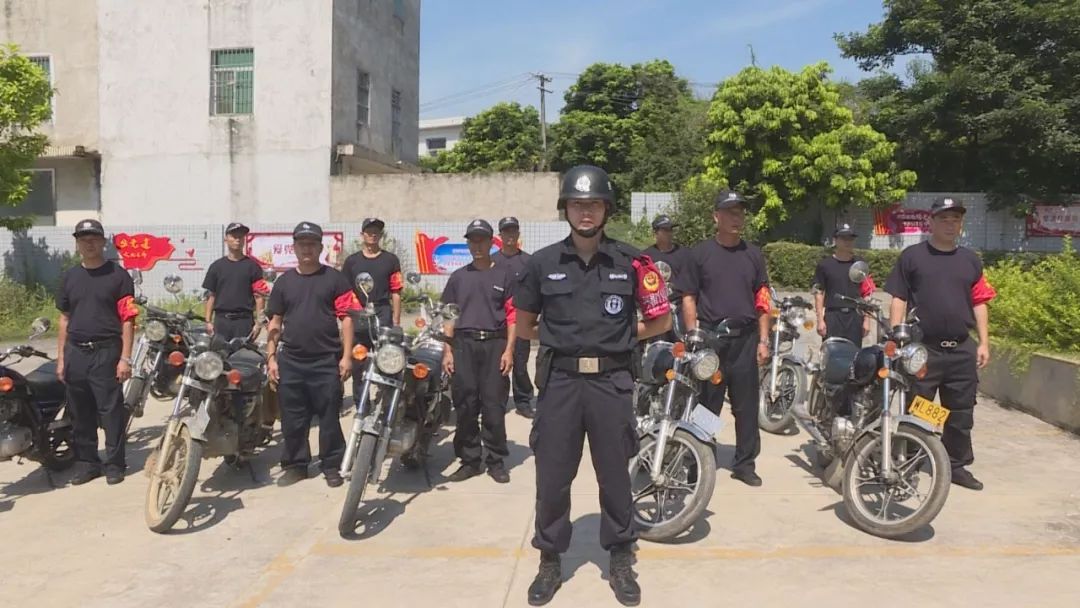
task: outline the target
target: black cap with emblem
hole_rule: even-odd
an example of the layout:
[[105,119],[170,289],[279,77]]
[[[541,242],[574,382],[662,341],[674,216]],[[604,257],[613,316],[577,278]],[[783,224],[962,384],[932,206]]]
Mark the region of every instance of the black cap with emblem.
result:
[[606,171],[598,167],[590,165],[578,165],[567,170],[562,178],[557,208],[560,210],[565,209],[568,200],[603,200],[610,211],[614,203],[614,192],[609,176]]
[[512,216],[501,218],[498,223],[498,228],[500,232],[513,228],[520,228],[519,222],[517,218]]
[[948,211],[955,211],[965,215],[966,209],[960,201],[947,197],[935,201],[931,207],[931,215],[936,216],[941,213]]
[[748,207],[748,203],[747,199],[737,192],[733,191],[723,191],[718,194],[714,200],[714,208],[718,210],[723,209],[729,209],[737,206]]
[[673,229],[677,226],[669,215],[659,215],[653,220],[651,225],[654,232],[661,229]]
[[857,238],[857,234],[854,229],[850,224],[844,223],[837,227],[833,234],[834,238],[839,237],[844,237]]
[[301,222],[294,228],[293,235],[294,240],[304,238],[313,238],[321,240],[323,236],[323,231],[319,225],[309,222]]
[[385,227],[385,222],[380,219],[376,218],[365,218],[362,223],[362,232],[366,232],[370,226],[380,231],[382,231]]
[[239,233],[246,234],[250,232],[250,228],[243,224],[239,222],[233,222],[227,225],[225,232],[227,234]]
[[486,220],[480,219],[476,219],[469,224],[465,233],[465,238],[471,238],[475,236],[485,237],[489,238],[493,236],[493,230],[490,224]]
[[87,235],[94,235],[104,237],[105,233],[102,225],[98,220],[92,219],[86,219],[79,222],[75,227],[73,234],[76,238]]

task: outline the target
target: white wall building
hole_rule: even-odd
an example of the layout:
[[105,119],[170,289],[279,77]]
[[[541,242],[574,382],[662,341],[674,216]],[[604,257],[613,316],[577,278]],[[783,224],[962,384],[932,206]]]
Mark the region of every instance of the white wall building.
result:
[[38,164],[31,201],[40,224],[71,224],[85,216],[99,215],[105,223],[225,222],[238,218],[253,222],[327,221],[330,216],[330,175],[415,171],[417,156],[410,144],[418,130],[420,0],[33,0],[9,2],[0,17],[0,39],[18,44],[23,52],[48,66],[56,90],[55,117],[45,130],[54,144]]
[[465,117],[452,117],[450,118],[429,119],[419,120],[419,138],[418,153],[420,157],[433,156],[441,152],[451,150],[461,138]]

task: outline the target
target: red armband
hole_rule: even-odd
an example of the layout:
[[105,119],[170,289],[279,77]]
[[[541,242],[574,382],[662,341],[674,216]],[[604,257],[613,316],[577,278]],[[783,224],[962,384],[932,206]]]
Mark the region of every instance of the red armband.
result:
[[755,310],[760,314],[769,314],[772,307],[772,301],[770,291],[768,285],[762,285],[755,294]]
[[871,276],[868,275],[860,285],[860,296],[865,299],[871,297],[874,293],[876,289],[876,285]]
[[270,293],[270,288],[268,283],[263,279],[259,279],[251,284],[251,287],[254,294],[259,295],[266,295]]
[[645,320],[652,320],[669,313],[671,308],[665,283],[649,256],[642,256],[633,260],[632,264],[635,271],[637,284],[637,303]]
[[506,315],[506,322],[508,327],[516,323],[516,309],[513,303],[513,298],[511,297],[506,300],[504,304],[504,308]]
[[139,311],[137,305],[135,304],[134,297],[129,295],[123,297],[118,301],[116,306],[118,317],[122,323],[135,319],[138,315]]
[[360,303],[355,293],[350,290],[338,296],[335,300],[335,313],[338,319],[346,317],[352,311],[360,310]]
[[403,290],[403,282],[402,273],[399,271],[391,274],[389,278],[389,291],[392,293],[398,293]]
[[979,279],[972,287],[971,294],[973,305],[976,306],[987,303],[996,297],[996,290],[989,284],[984,275],[980,275]]

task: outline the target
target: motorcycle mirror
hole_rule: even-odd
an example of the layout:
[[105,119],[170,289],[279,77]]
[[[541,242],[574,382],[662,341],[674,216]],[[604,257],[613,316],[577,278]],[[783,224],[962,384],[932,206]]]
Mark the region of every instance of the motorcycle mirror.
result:
[[50,329],[51,323],[49,319],[43,317],[39,317],[34,319],[31,325],[32,334],[31,335],[31,339],[35,338],[44,334]]
[[417,272],[411,271],[406,274],[406,279],[410,284],[417,285],[421,282],[421,275]]
[[374,290],[374,281],[372,275],[366,272],[362,272],[357,274],[354,281],[356,288],[363,293],[366,297]]
[[199,301],[201,302],[205,302],[209,300],[210,296],[210,291],[208,290],[203,290],[199,297]]
[[166,291],[171,294],[179,294],[183,289],[183,280],[179,275],[169,274],[163,280],[163,284]]
[[854,263],[850,269],[848,275],[851,282],[858,284],[863,283],[870,274],[870,269],[868,264],[864,261],[861,260]]
[[443,308],[442,315],[446,321],[453,321],[457,319],[460,315],[460,308],[455,304],[446,304]]
[[659,261],[654,264],[666,283],[669,282],[672,276],[672,270],[671,266],[667,263],[663,261]]
[[143,282],[143,278],[142,271],[138,269],[133,269],[129,270],[130,277],[131,275],[132,280],[135,285],[141,285]]

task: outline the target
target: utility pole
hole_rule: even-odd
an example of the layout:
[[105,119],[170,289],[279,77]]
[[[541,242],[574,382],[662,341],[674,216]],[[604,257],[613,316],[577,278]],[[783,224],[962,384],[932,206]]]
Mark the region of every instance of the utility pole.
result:
[[540,122],[542,150],[541,170],[546,170],[548,154],[546,132],[546,113],[545,94],[553,92],[545,88],[546,84],[553,80],[542,73],[536,73],[532,76],[539,81],[540,101]]
[[757,67],[756,59],[756,55],[753,48],[752,44],[747,44],[749,51],[751,64],[753,67]]

